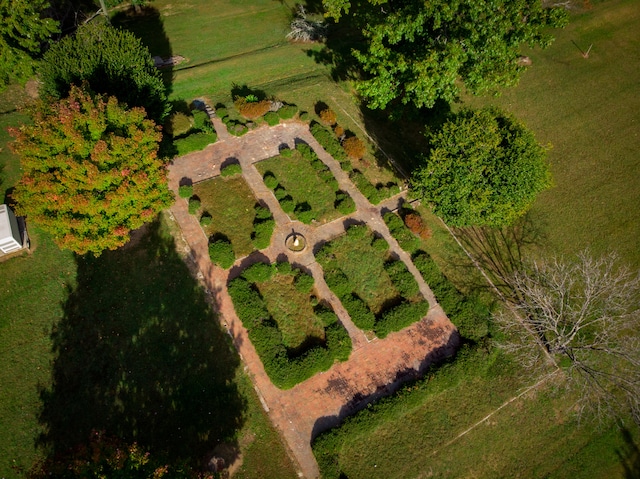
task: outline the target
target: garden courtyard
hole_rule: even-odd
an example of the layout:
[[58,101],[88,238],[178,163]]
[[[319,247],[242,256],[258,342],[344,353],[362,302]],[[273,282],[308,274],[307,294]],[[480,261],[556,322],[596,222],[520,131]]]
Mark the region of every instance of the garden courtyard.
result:
[[[305,477],[319,477],[318,467],[311,449],[312,439],[373,400],[391,393],[402,383],[419,375],[430,365],[454,353],[459,343],[458,333],[436,301],[433,293],[385,223],[383,215],[397,209],[404,200],[404,192],[396,194],[374,206],[356,188],[338,162],[325,151],[311,134],[307,123],[291,120],[272,127],[263,126],[240,137],[230,136],[221,120],[214,118],[218,141],[205,149],[175,159],[169,170],[169,185],[177,195],[181,185],[191,185],[214,220],[205,227],[185,199],[178,199],[171,210],[184,238],[187,256],[210,299],[219,312],[218,318],[231,337],[246,366],[265,409],[282,435]],[[331,182],[337,181],[337,191],[353,199],[352,213],[342,215],[329,207],[318,220],[299,221],[300,215],[287,215],[276,195],[278,187],[266,180],[287,158],[282,157],[285,150],[305,150],[307,144],[315,154],[313,159]],[[242,224],[242,211],[249,212],[253,202],[269,210],[275,222],[269,247],[248,253],[252,248],[243,244],[241,239],[233,241],[237,247],[235,264],[226,269],[212,263],[209,254],[210,238],[208,234],[216,231],[216,204],[206,203],[204,185],[212,181],[226,181],[228,195],[243,192],[237,199],[220,200],[219,208],[238,206],[239,214],[230,216]],[[230,286],[244,278],[247,290],[263,299],[265,309],[275,318],[279,306],[273,296],[283,295],[282,302],[295,304],[301,318],[308,309],[310,319],[308,336],[295,337],[296,324],[287,326],[280,318],[272,329],[295,347],[309,349],[283,370],[273,369],[270,349],[252,339],[262,320],[251,327],[239,317],[246,308],[233,303]],[[336,292],[335,281],[325,281],[330,258],[339,265],[338,273],[350,278],[351,284],[366,285],[363,291]],[[330,349],[330,332],[340,344],[338,355],[324,357],[325,371],[310,375],[304,364]],[[392,310],[398,312],[401,308],[414,310],[420,319],[407,327],[394,321]],[[313,346],[323,334],[322,324],[313,326],[313,312],[320,309],[317,317],[338,317],[325,323],[326,347]],[[249,274],[255,265],[277,264],[278,273],[270,272],[258,280],[256,272]],[[283,169],[275,174],[293,195],[305,193],[292,191],[295,182],[288,183]],[[235,176],[225,177],[219,173],[230,164],[240,165]],[[365,319],[355,317],[353,302],[365,305]],[[348,248],[350,238],[364,249],[352,255]],[[352,267],[358,263],[371,265],[371,272]],[[392,279],[402,275],[393,271],[404,273],[402,284]],[[317,198],[316,190],[322,186],[315,185],[310,197]],[[298,239],[297,248],[291,243],[294,238]],[[309,297],[312,305],[304,305]]]

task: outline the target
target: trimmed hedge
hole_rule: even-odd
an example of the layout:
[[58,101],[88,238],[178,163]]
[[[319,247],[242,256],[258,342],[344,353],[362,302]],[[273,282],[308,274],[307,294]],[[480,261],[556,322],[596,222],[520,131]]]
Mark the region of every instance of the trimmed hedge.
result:
[[258,203],[254,207],[254,213],[253,230],[251,237],[254,247],[259,250],[266,248],[270,245],[272,235],[275,228],[275,221],[270,210]]
[[441,306],[449,318],[458,329],[463,338],[477,342],[489,335],[490,309],[475,296],[466,296],[458,290],[440,270],[429,254],[423,251],[418,251],[413,258],[413,263],[420,272]]
[[179,196],[182,198],[186,199],[190,198],[193,194],[193,186],[191,185],[182,185],[180,186],[179,187]]
[[346,161],[350,164],[346,154],[340,143],[332,131],[327,129],[318,122],[310,124],[310,131],[314,137],[327,152],[337,161],[341,163]]
[[356,210],[356,206],[354,201],[348,193],[340,190],[339,189],[336,193],[334,204],[334,208],[344,215],[348,215],[352,213]]
[[225,269],[227,269],[232,266],[236,258],[231,243],[227,240],[222,238],[212,239],[209,245],[209,255],[212,262]]
[[280,119],[279,115],[276,112],[270,111],[265,114],[263,118],[269,126],[274,126],[278,124],[279,124]]
[[191,196],[188,201],[188,210],[190,214],[196,214],[200,208],[201,207],[201,203],[200,199],[195,196]]
[[429,304],[427,301],[409,302],[405,301],[392,308],[385,310],[377,320],[375,326],[375,333],[380,338],[385,338],[389,333],[398,331],[421,319],[426,315],[429,309]]
[[277,112],[278,115],[281,119],[285,120],[293,118],[298,112],[298,107],[295,105],[283,105]]
[[404,298],[412,298],[416,296],[420,293],[419,286],[412,273],[407,268],[404,262],[400,260],[393,260],[385,263],[384,267],[392,282]]
[[421,241],[405,224],[401,217],[391,211],[384,214],[383,218],[389,229],[391,234],[398,242],[401,248],[411,254],[415,253],[420,247]]
[[282,264],[270,265],[259,263],[245,270],[241,276],[229,282],[228,289],[238,316],[248,331],[250,339],[261,359],[267,373],[274,385],[282,389],[288,389],[305,380],[317,373],[329,369],[335,361],[343,361],[348,359],[352,346],[348,333],[340,323],[333,311],[321,306],[314,308],[314,312],[324,325],[325,339],[323,344],[316,344],[300,352],[288,350],[284,344],[277,323],[269,312],[265,303],[254,283],[246,278],[258,281],[264,280],[274,274],[294,274],[296,288],[307,289],[313,286],[313,278],[300,270]]
[[220,173],[222,177],[227,177],[242,174],[242,168],[240,164],[238,163],[232,163],[225,166],[221,169]]

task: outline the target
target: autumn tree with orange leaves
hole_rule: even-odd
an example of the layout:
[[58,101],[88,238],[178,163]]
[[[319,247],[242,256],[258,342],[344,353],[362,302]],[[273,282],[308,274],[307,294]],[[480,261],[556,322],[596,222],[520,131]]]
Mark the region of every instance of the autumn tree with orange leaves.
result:
[[33,113],[33,124],[9,130],[15,140],[11,147],[20,156],[23,175],[13,195],[17,203],[17,211],[51,235],[60,248],[71,250],[79,254],[92,253],[97,256],[107,249],[115,249],[127,243],[131,231],[154,219],[159,211],[171,204],[172,196],[166,183],[166,166],[157,154],[161,133],[153,121],[148,119],[143,108],[126,109],[120,105],[115,97],[104,97],[73,86],[68,97],[52,104],[41,103]]

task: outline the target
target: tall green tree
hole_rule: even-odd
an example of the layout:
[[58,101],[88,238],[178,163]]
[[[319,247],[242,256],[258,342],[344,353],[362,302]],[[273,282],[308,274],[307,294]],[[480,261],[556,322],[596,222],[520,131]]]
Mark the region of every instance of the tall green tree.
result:
[[58,23],[51,18],[45,18],[44,13],[50,4],[45,0],[0,0],[0,92],[10,83],[25,81],[34,74],[35,61],[40,55],[43,47],[53,34],[58,33]]
[[161,75],[155,66],[148,49],[133,33],[97,22],[93,22],[79,28],[75,35],[66,37],[52,46],[44,56],[40,70],[41,92],[44,97],[55,100],[65,97],[69,92],[71,85],[80,85],[84,80],[94,92],[114,96],[129,107],[143,107],[151,119],[161,125],[170,108],[167,102],[165,88]]
[[546,149],[537,143],[532,132],[512,116],[493,108],[476,110],[465,109],[448,121],[438,130],[429,134],[430,151],[414,174],[412,181],[412,191],[432,206],[433,211],[451,226],[482,226],[501,227],[511,224],[526,212],[539,193],[551,186],[551,174],[546,158]]
[[503,86],[515,85],[522,67],[518,64],[521,44],[546,47],[553,41],[547,27],[563,27],[569,18],[562,8],[544,8],[540,0],[357,0],[322,0],[328,14],[337,20],[346,15],[361,32],[364,38],[363,46],[351,50],[363,72],[363,78],[358,84],[358,90],[370,107],[384,109],[389,103],[397,101],[419,107],[432,107],[437,99],[452,102],[459,93],[459,79],[469,91],[478,94]]
[[172,197],[167,185],[165,164],[156,156],[161,135],[159,129],[142,108],[126,109],[119,105],[115,97],[94,96],[78,87],[71,87],[69,97],[50,105],[42,104],[35,113],[33,125],[9,130],[15,138],[11,148],[20,156],[23,175],[14,192],[19,212],[51,234],[60,247],[81,254],[90,252],[99,255],[104,249],[115,249],[129,241],[129,232],[154,219],[157,213],[170,204]]

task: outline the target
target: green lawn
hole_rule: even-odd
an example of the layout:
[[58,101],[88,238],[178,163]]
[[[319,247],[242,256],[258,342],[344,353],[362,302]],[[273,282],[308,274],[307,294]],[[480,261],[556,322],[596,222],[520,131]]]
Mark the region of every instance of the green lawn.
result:
[[[318,222],[324,223],[342,216],[334,207],[335,193],[332,189],[318,174],[307,159],[303,158],[296,149],[290,158],[279,156],[258,162],[255,166],[262,175],[269,171],[273,173],[281,185],[292,198],[296,204],[308,203]],[[290,216],[295,216],[295,213]]]
[[253,229],[255,197],[241,174],[229,177],[217,177],[194,185],[194,194],[201,199],[201,210],[212,215],[212,221],[210,225],[204,227],[205,233],[209,236],[216,233],[220,233],[228,237],[232,244],[236,257],[243,257],[255,250],[251,238],[251,233]]
[[258,284],[257,286],[273,319],[277,322],[278,328],[282,334],[283,342],[288,349],[295,349],[302,345],[304,341],[312,337],[324,341],[324,326],[314,313],[310,300],[309,294],[298,291],[293,283],[294,275],[276,274],[266,282]]

